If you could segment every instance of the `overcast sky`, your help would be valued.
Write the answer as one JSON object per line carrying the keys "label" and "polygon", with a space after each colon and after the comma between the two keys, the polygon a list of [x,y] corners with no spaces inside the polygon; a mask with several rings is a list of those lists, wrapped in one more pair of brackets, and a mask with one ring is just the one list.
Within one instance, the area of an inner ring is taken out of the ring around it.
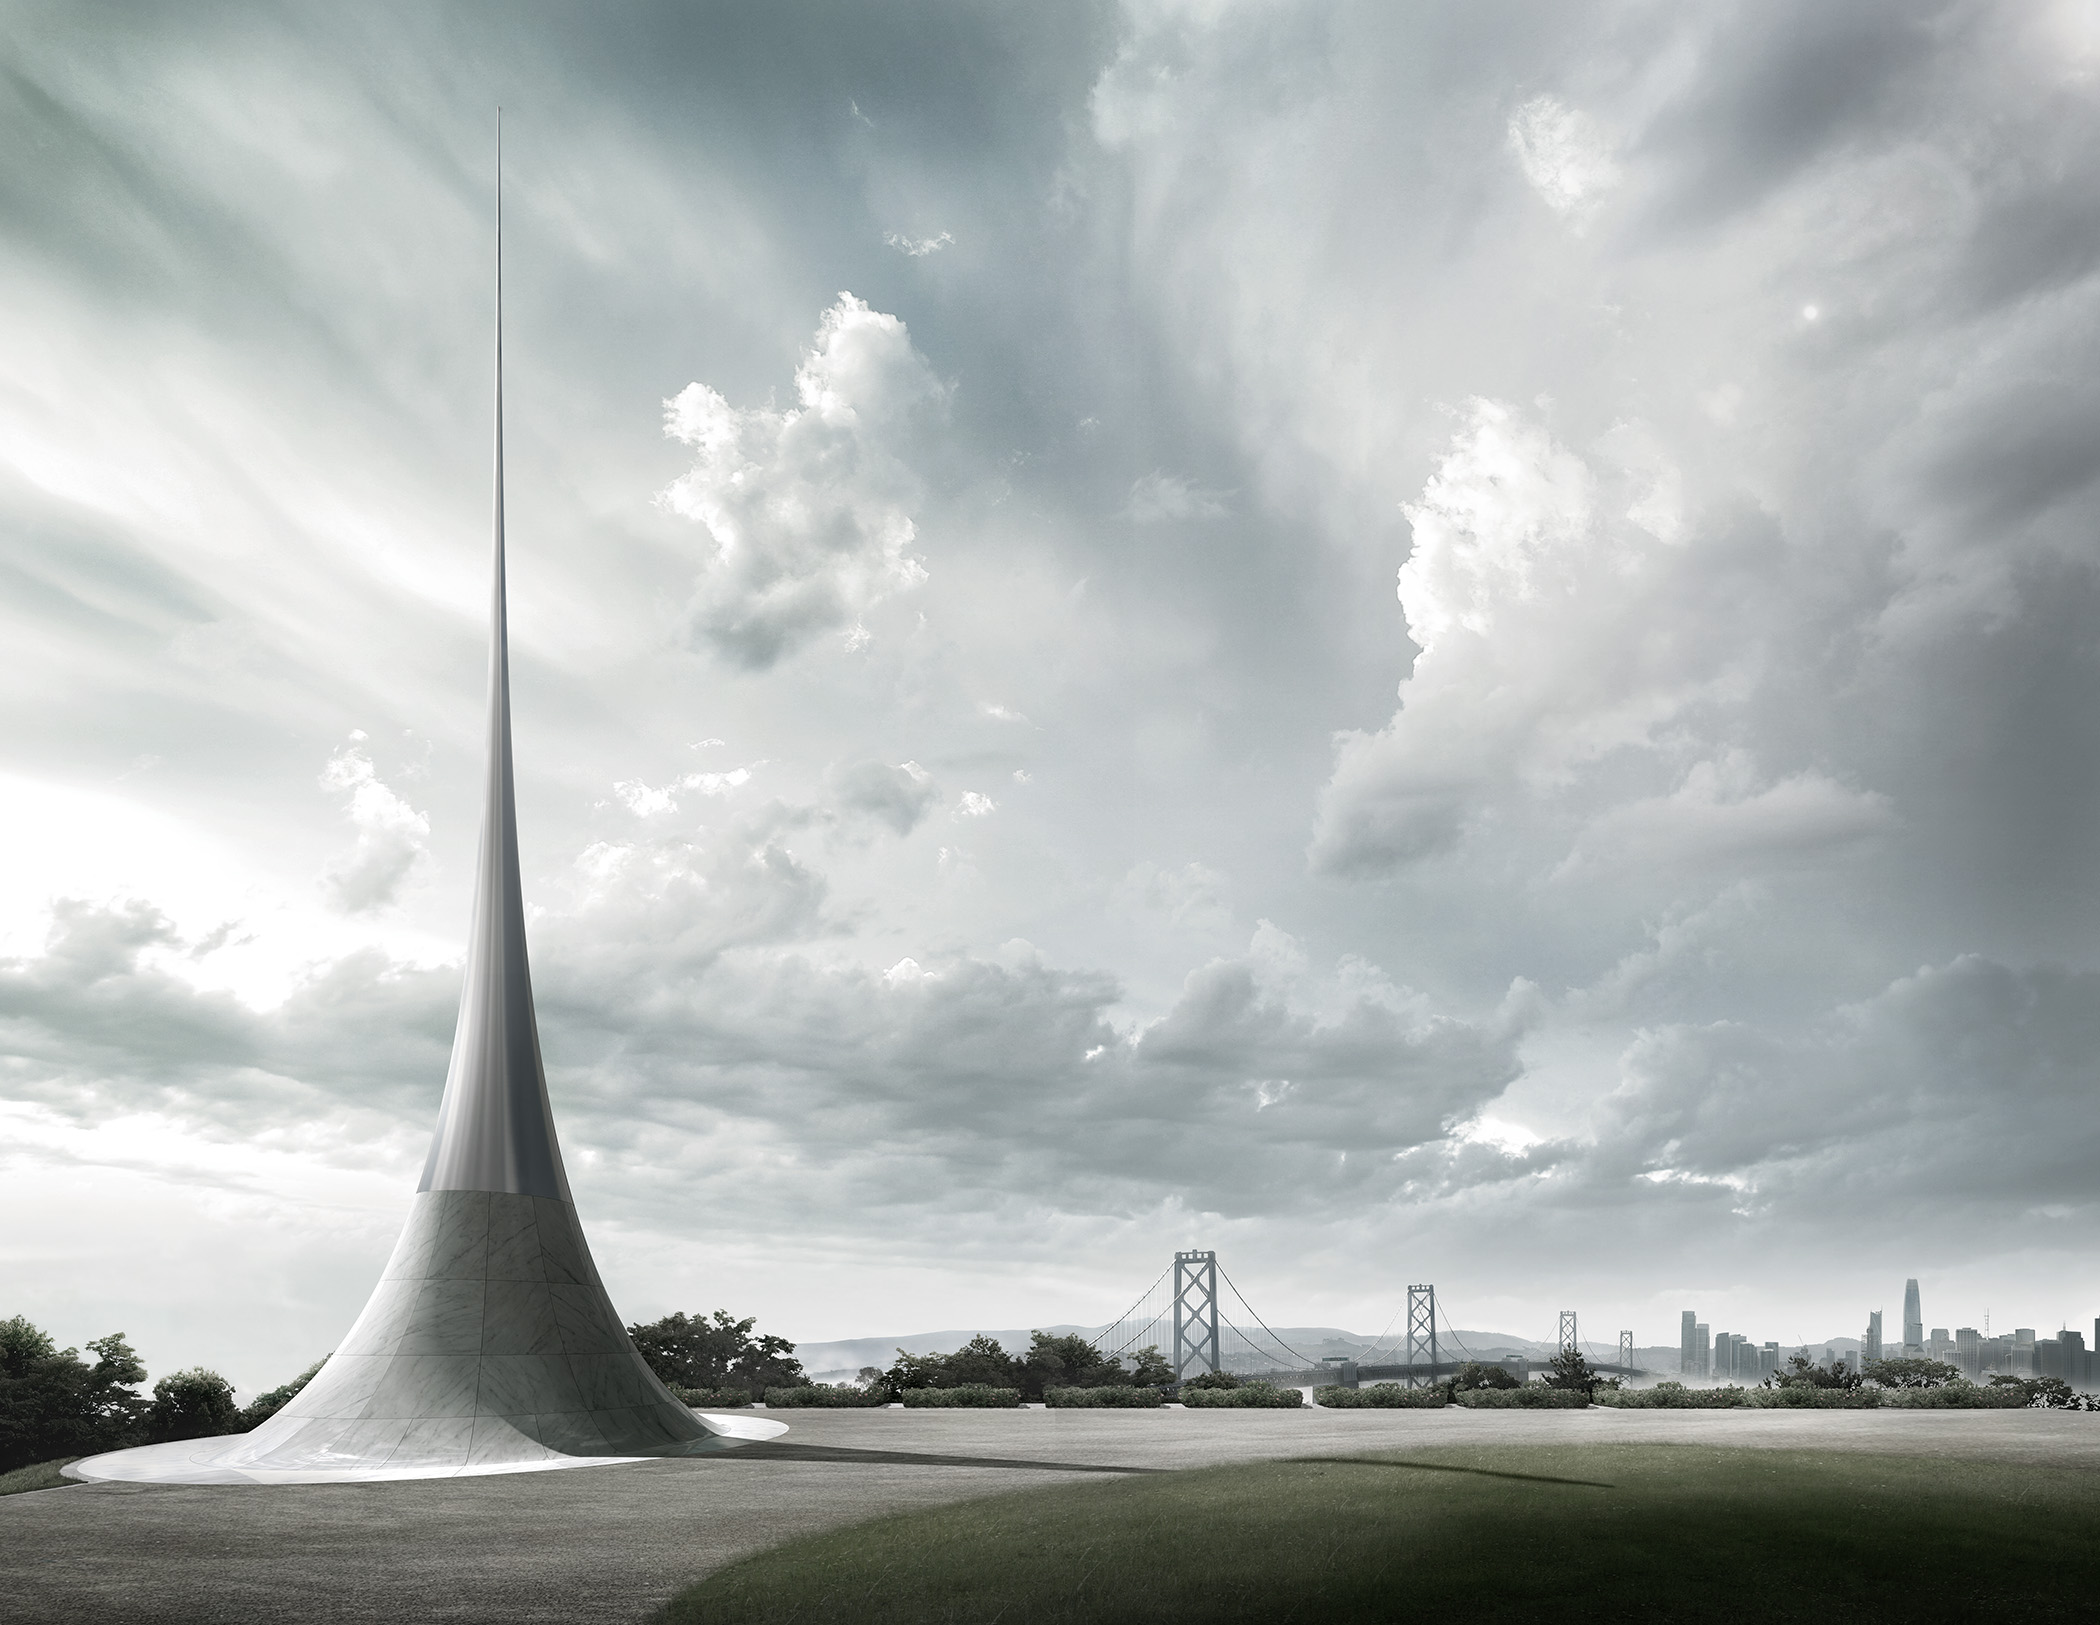
{"label": "overcast sky", "polygon": [[1111,1319],[1184,1246],[1212,1247],[1267,1320],[1380,1329],[1414,1281],[1435,1281],[1454,1322],[1547,1339],[1567,1306],[1592,1337],[1674,1343],[1680,1309],[1762,1341],[1850,1335],[1921,1276],[1928,1323],[2054,1328],[2100,1312],[2094,1168],[2100,1165],[2100,8],[2090,3],[1269,3],[140,7],[7,4],[0,179],[0,956],[0,1300],[74,1342],[121,1327],[157,1372],[200,1362],[267,1386],[331,1348],[370,1290],[414,1187],[446,1068],[479,812],[495,105],[504,105],[509,492],[519,810],[549,1082],[578,1200],[617,1304],[631,1318],[724,1306],[798,1339]]}

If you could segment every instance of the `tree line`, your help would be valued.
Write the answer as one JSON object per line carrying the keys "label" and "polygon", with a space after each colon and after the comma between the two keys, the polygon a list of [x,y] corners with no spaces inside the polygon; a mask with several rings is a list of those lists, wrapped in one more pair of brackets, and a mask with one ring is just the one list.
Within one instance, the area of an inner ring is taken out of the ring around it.
{"label": "tree line", "polygon": [[20,1315],[0,1322],[0,1473],[41,1462],[149,1444],[240,1432],[260,1424],[290,1400],[321,1367],[319,1361],[293,1381],[240,1405],[229,1382],[203,1367],[177,1371],[155,1381],[150,1394],[140,1391],[149,1373],[122,1332],[88,1341],[92,1362],[74,1348],[59,1348],[51,1336]]}
{"label": "tree line", "polygon": [[[1037,1330],[1026,1352],[1010,1355],[996,1339],[979,1334],[951,1353],[912,1354],[900,1349],[889,1368],[863,1367],[858,1384],[897,1400],[905,1390],[980,1387],[1018,1390],[1025,1399],[1040,1400],[1048,1387],[1175,1387],[1173,1369],[1155,1346],[1136,1352],[1129,1367],[1118,1356],[1106,1355],[1077,1334],[1054,1335]],[[767,1389],[804,1386],[810,1382],[787,1339],[754,1333],[754,1319],[737,1320],[719,1309],[710,1316],[677,1314],[627,1328],[632,1342],[660,1379],[677,1391],[761,1399]]]}
{"label": "tree line", "polygon": [[1050,1388],[1152,1387],[1165,1389],[1176,1386],[1175,1372],[1155,1345],[1137,1351],[1129,1368],[1119,1356],[1105,1354],[1078,1334],[1055,1335],[1036,1330],[1026,1352],[1011,1356],[995,1338],[980,1334],[949,1354],[910,1354],[900,1349],[889,1369],[862,1368],[861,1381],[899,1399],[906,1389],[980,1386],[1018,1390],[1024,1399],[1040,1401]]}
{"label": "tree line", "polygon": [[[1846,1364],[1822,1365],[1799,1353],[1789,1358],[1788,1365],[1765,1379],[1763,1386],[1776,1388],[1803,1387],[1851,1391],[1867,1386],[1896,1390],[1938,1389],[1966,1384],[1969,1380],[1957,1366],[1927,1357],[1909,1356],[1866,1361],[1856,1370]],[[2080,1396],[2063,1378],[1993,1374],[1983,1386],[2001,1392],[2018,1390],[2028,1406],[2046,1408],[2093,1409],[2095,1396]]]}

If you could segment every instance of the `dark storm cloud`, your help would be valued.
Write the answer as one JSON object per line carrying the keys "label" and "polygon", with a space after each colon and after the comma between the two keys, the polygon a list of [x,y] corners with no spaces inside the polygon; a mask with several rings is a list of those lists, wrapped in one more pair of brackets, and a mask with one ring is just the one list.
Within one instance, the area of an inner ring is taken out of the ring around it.
{"label": "dark storm cloud", "polygon": [[134,1111],[158,1111],[220,1131],[263,1132],[310,1120],[316,1111],[421,1116],[430,1103],[431,1079],[442,1082],[457,993],[457,973],[407,971],[372,953],[352,955],[324,968],[274,1012],[259,1014],[228,995],[199,990],[150,952],[193,950],[157,911],[142,903],[106,909],[69,901],[59,904],[42,954],[0,963],[0,1020],[6,1034],[12,1094],[91,1121]]}
{"label": "dark storm cloud", "polygon": [[2002,1240],[2055,1211],[2090,1211],[2093,1199],[2086,1176],[2098,1136],[2083,1123],[2100,1082],[2100,984],[2090,973],[2017,969],[1970,956],[1905,977],[1871,1000],[1840,1010],[1798,1035],[1779,1037],[1734,1023],[1661,1029],[1645,1035],[1626,1055],[1626,1080],[1606,1103],[1595,1160],[1604,1169],[1707,1182],[1724,1202],[1767,1212],[1812,1211],[1834,1220],[1893,1214],[1912,1221],[1921,1210],[1990,1229]]}
{"label": "dark storm cloud", "polygon": [[[1937,87],[1945,58],[1965,49],[1981,8],[1960,2],[1921,6],[1906,0],[1872,0],[1839,7],[1789,0],[1781,4],[1734,5],[1709,9],[1706,19],[1680,13],[1676,20],[1701,58],[1684,91],[1646,128],[1641,145],[1673,170],[1667,212],[1679,222],[1706,226],[1761,202],[1808,166],[1841,150],[1850,139],[1918,114],[1917,95]],[[1653,10],[1642,20],[1651,26],[1664,20]]]}

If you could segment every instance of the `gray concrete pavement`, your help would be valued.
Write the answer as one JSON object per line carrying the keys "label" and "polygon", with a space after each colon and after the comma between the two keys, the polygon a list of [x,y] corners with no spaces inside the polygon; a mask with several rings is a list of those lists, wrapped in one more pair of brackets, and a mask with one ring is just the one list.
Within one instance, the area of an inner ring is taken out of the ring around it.
{"label": "gray concrete pavement", "polygon": [[2073,1465],[2100,1472],[2100,1415],[2029,1412],[1753,1412],[1171,1411],[823,1411],[783,1413],[794,1429],[786,1440],[712,1458],[528,1475],[335,1486],[73,1486],[0,1499],[0,1617],[15,1625],[78,1620],[159,1622],[633,1622],[685,1584],[735,1558],[792,1536],[900,1510],[1110,1472],[1171,1469],[1242,1460],[1475,1443],[1681,1442],[1753,1448],[1809,1447]]}

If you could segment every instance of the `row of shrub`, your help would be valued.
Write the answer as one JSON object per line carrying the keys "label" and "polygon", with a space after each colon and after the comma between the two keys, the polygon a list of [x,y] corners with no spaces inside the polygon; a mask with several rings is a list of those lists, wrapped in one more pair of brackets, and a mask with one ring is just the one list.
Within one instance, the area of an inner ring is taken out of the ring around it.
{"label": "row of shrub", "polygon": [[1279,1388],[1265,1382],[1250,1381],[1231,1388],[1184,1385],[1180,1392],[1181,1404],[1191,1408],[1247,1407],[1252,1408],[1297,1408],[1303,1404],[1303,1394],[1297,1387]]}
{"label": "row of shrub", "polygon": [[977,1384],[940,1388],[909,1388],[902,1391],[901,1401],[905,1408],[1019,1408],[1024,1401],[1020,1389]]}
{"label": "row of shrub", "polygon": [[1321,1386],[1314,1390],[1314,1404],[1328,1408],[1443,1408],[1450,1403],[1446,1389],[1440,1385],[1411,1389],[1397,1383],[1386,1382],[1355,1388],[1338,1385]]}
{"label": "row of shrub", "polygon": [[1468,1408],[1583,1408],[1590,1404],[1590,1396],[1581,1390],[1557,1388],[1536,1384],[1508,1388],[1483,1388],[1457,1391],[1453,1397],[1458,1405]]}
{"label": "row of shrub", "polygon": [[764,1402],[770,1408],[858,1408],[879,1407],[889,1403],[887,1394],[880,1389],[848,1385],[808,1384],[790,1387],[770,1387],[765,1391]]}
{"label": "row of shrub", "polygon": [[1885,1393],[1884,1404],[1906,1408],[2025,1408],[2034,1401],[2019,1387],[1984,1387],[1961,1382],[1934,1389],[1906,1390]]}
{"label": "row of shrub", "polygon": [[755,1402],[751,1390],[741,1387],[713,1388],[694,1388],[669,1385],[671,1393],[682,1403],[695,1410],[718,1410],[750,1407]]}
{"label": "row of shrub", "polygon": [[2017,1386],[1983,1387],[1961,1381],[1934,1388],[1889,1389],[1867,1386],[1848,1389],[1804,1387],[1749,1388],[1732,1386],[1698,1389],[1667,1381],[1648,1390],[1599,1390],[1593,1402],[1604,1407],[1670,1409],[1802,1408],[1833,1409],[1918,1408],[1992,1409],[2025,1407],[2028,1395]]}
{"label": "row of shrub", "polygon": [[1044,1390],[1044,1402],[1050,1408],[1158,1408],[1166,1403],[1162,1389],[1121,1386],[1097,1386],[1093,1387],[1055,1387]]}

